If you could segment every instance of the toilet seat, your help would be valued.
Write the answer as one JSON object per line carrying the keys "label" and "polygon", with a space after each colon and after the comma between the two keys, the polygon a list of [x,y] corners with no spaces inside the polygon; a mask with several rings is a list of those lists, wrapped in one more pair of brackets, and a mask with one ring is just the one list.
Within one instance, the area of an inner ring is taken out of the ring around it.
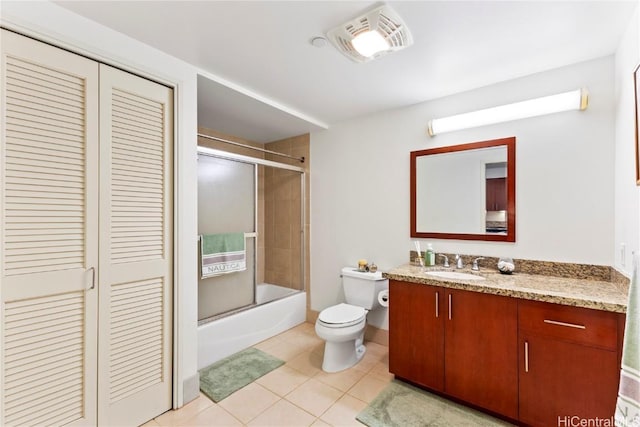
{"label": "toilet seat", "polygon": [[351,326],[362,322],[366,316],[366,310],[362,307],[352,305],[344,303],[340,303],[340,304],[326,308],[327,309],[322,310],[318,318],[318,321],[328,328],[339,328]]}

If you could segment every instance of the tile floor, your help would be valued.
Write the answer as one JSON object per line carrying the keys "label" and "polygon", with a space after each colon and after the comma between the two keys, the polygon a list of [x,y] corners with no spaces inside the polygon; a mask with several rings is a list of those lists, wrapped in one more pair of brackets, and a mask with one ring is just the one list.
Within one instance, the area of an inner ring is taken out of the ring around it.
{"label": "tile floor", "polygon": [[284,365],[262,377],[218,403],[212,401],[203,394],[179,410],[166,412],[142,427],[173,426],[331,426],[364,426],[354,418],[394,377],[388,371],[388,347],[371,342],[366,343],[367,351],[362,360],[355,366],[339,373],[329,374],[321,370],[324,342],[316,336],[313,323],[305,323],[253,346],[286,361]]}

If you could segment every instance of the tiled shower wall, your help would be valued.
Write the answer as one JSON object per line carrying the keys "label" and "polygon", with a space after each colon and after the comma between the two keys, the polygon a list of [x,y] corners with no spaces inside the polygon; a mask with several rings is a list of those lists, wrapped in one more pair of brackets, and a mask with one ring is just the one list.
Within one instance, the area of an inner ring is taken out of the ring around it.
{"label": "tiled shower wall", "polygon": [[[304,194],[304,206],[305,218],[303,224],[305,231],[305,241],[301,242],[300,227],[303,201],[299,174],[290,171],[268,168],[265,177],[265,282],[297,289],[304,289],[309,280],[309,169],[309,134],[306,134],[266,144],[266,149],[298,157],[305,157],[304,163],[295,160],[267,154],[267,159],[302,167],[306,169],[305,189]],[[302,265],[300,257],[301,245],[305,246],[304,272],[304,283],[300,283]]]}

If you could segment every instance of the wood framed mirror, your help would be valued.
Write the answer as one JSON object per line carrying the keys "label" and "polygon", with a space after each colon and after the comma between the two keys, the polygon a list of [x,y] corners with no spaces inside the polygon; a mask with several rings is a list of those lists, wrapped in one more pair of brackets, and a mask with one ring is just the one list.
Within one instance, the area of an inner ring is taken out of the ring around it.
{"label": "wood framed mirror", "polygon": [[410,152],[410,217],[411,237],[427,238],[516,242],[516,200],[515,196],[516,172],[515,137],[505,138]]}

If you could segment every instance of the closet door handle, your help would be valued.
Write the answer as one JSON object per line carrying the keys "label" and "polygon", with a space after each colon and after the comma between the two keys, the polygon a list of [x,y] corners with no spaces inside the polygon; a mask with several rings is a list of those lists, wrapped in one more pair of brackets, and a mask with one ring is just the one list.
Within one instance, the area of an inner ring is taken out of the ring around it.
{"label": "closet door handle", "polygon": [[89,270],[91,270],[91,287],[86,290],[93,290],[95,287],[95,267],[90,267]]}
{"label": "closet door handle", "polygon": [[439,316],[439,292],[436,291],[435,294],[435,317],[438,318]]}
{"label": "closet door handle", "polygon": [[448,317],[450,321],[452,318],[452,294],[449,294],[448,297]]}
{"label": "closet door handle", "polygon": [[524,343],[524,356],[525,372],[528,373],[529,371],[529,358],[528,343],[526,340]]}

